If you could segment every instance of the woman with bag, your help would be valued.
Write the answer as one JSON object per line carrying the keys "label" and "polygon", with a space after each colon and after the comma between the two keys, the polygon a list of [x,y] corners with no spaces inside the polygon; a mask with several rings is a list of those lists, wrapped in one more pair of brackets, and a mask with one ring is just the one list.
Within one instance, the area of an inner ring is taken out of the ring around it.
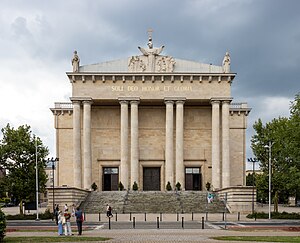
{"label": "woman with bag", "polygon": [[64,213],[65,222],[64,227],[66,237],[68,235],[72,235],[71,225],[70,221],[71,217],[71,215],[68,211],[68,209],[66,209]]}
{"label": "woman with bag", "polygon": [[63,224],[65,224],[65,219],[63,215],[62,211],[59,210],[58,213],[58,235],[61,235],[59,236],[63,235]]}

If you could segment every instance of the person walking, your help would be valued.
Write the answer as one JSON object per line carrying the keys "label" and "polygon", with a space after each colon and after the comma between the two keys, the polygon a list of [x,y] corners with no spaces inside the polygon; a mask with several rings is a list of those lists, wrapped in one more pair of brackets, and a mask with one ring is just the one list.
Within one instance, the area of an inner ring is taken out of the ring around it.
{"label": "person walking", "polygon": [[69,235],[74,235],[72,234],[71,225],[71,215],[68,211],[68,209],[66,209],[64,213],[65,221],[66,222],[64,226],[64,231],[66,232],[64,232],[66,236]]}
{"label": "person walking", "polygon": [[55,204],[54,210],[54,214],[56,225],[58,225],[58,219],[59,209],[59,205],[57,204]]}
{"label": "person walking", "polygon": [[75,213],[77,227],[78,231],[78,235],[82,235],[82,228],[83,218],[83,214],[80,208],[78,207],[77,206]]}
{"label": "person walking", "polygon": [[65,219],[61,210],[60,212],[59,210],[58,215],[58,235],[61,236],[63,235],[63,224],[65,221]]}
{"label": "person walking", "polygon": [[112,207],[111,206],[107,204],[106,210],[107,212],[107,217],[113,217],[112,212]]}

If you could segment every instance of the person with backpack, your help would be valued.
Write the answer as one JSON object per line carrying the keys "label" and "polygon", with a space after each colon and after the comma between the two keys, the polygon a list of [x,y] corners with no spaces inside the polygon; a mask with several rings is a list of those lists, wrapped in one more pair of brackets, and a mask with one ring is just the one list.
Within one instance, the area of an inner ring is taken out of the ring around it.
{"label": "person with backpack", "polygon": [[82,235],[82,228],[83,218],[84,220],[83,216],[83,212],[79,209],[81,208],[77,207],[75,213],[77,227],[78,231],[78,235]]}

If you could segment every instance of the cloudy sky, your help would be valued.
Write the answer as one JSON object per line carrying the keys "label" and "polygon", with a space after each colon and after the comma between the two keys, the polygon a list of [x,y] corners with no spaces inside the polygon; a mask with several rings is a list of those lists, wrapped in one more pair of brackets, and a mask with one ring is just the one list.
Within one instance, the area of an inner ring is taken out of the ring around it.
{"label": "cloudy sky", "polygon": [[289,116],[289,106],[296,93],[300,91],[300,1],[296,0],[158,0],[151,1],[131,0],[53,0],[49,1],[31,0],[1,0],[0,17],[0,128],[9,123],[15,127],[24,124],[29,124],[35,134],[39,135],[50,150],[50,156],[55,156],[55,137],[52,113],[48,110],[58,101],[68,101],[71,94],[71,86],[65,73],[71,70],[71,58],[74,50],[78,51],[82,65],[123,58],[138,54],[137,46],[145,46],[147,42],[147,30],[150,26],[153,30],[154,46],[165,45],[164,54],[179,58],[220,65],[227,49],[231,55],[232,71],[238,74],[232,85],[232,94],[235,103],[246,101],[252,110],[249,116],[247,136],[247,157],[252,156],[249,142],[253,132],[252,125],[259,117],[266,123],[276,116]]}

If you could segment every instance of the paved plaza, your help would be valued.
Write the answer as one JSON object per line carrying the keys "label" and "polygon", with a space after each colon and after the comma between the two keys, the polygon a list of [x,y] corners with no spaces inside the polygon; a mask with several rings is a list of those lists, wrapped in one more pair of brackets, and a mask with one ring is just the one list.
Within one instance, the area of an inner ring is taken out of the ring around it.
{"label": "paved plaza", "polygon": [[[132,214],[130,219],[130,214],[123,214],[117,215],[117,223],[114,215],[111,221],[111,229],[108,229],[108,219],[102,214],[99,222],[99,215],[94,214],[92,215],[86,215],[87,220],[84,224],[84,230],[83,235],[93,237],[107,237],[112,239],[107,242],[224,242],[211,239],[211,237],[218,236],[244,236],[248,235],[255,236],[299,236],[299,231],[291,230],[299,227],[287,227],[283,230],[286,221],[282,220],[259,220],[247,219],[245,215],[240,215],[239,221],[236,214],[226,214],[227,225],[227,229],[224,229],[223,214],[208,214],[208,221],[205,221],[205,229],[201,229],[202,223],[202,218],[207,216],[204,214],[194,214],[192,219],[192,214],[180,214],[177,222],[177,214],[163,214],[160,222],[160,214],[151,214],[147,215],[147,222],[144,221],[144,214]],[[28,225],[26,229],[36,229],[36,231],[9,231],[14,227],[10,226],[12,221],[8,221],[8,228],[7,236],[55,236],[58,234],[54,231],[43,231],[46,229],[56,229],[55,223],[50,220],[46,221],[41,221],[40,223],[32,221],[32,223],[41,227],[30,226],[30,222],[22,222]],[[299,208],[290,207],[282,208],[281,206],[280,211],[299,211]],[[271,223],[273,226],[264,227],[259,228],[252,225],[263,223],[267,224]],[[164,228],[164,225],[175,225],[176,228]],[[12,212],[17,208],[6,208],[3,210]],[[136,229],[133,228],[133,217],[136,221]],[[181,221],[184,216],[184,228],[181,227]],[[161,227],[157,230],[157,217]],[[75,233],[73,237],[75,242],[78,237]],[[278,222],[281,226],[274,227]],[[75,224],[73,224],[73,229],[76,229]],[[299,225],[298,220],[294,223]],[[189,225],[194,225],[191,229]]]}

